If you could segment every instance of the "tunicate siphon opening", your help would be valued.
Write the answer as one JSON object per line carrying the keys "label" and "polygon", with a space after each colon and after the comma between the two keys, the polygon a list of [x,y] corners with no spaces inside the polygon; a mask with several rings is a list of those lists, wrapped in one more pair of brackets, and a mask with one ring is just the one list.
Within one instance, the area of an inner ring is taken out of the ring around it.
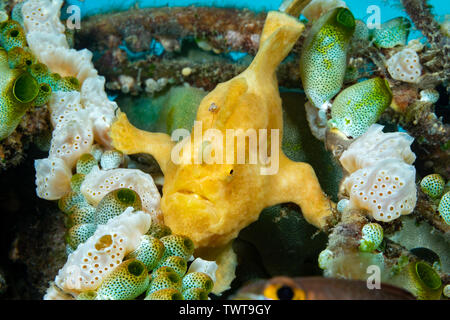
{"label": "tunicate siphon opening", "polygon": [[13,91],[14,97],[22,103],[29,103],[33,101],[37,96],[39,91],[39,87],[37,82],[28,72],[24,72],[17,78],[14,84]]}
{"label": "tunicate siphon opening", "polygon": [[46,93],[50,92],[51,91],[51,87],[47,84],[43,83],[45,84],[43,84],[40,86],[40,90]]}
{"label": "tunicate siphon opening", "polygon": [[171,281],[173,283],[177,283],[179,279],[178,280],[178,275],[175,273],[172,273],[168,274],[168,276],[169,281]]}
{"label": "tunicate siphon opening", "polygon": [[112,239],[111,235],[104,235],[99,239],[95,245],[95,248],[98,250],[102,250],[112,245]]}
{"label": "tunicate siphon opening", "polygon": [[182,300],[184,299],[182,295],[178,292],[174,293],[173,293],[171,297],[172,300]]}
{"label": "tunicate siphon opening", "polygon": [[141,275],[144,272],[145,268],[143,264],[141,262],[137,261],[132,261],[128,266],[128,271],[133,275],[137,277]]}
{"label": "tunicate siphon opening", "polygon": [[336,18],[339,23],[344,26],[348,28],[354,28],[355,26],[355,20],[353,15],[350,10],[349,10],[346,8],[341,8],[337,10],[339,10]]}
{"label": "tunicate siphon opening", "polygon": [[213,286],[213,284],[212,280],[207,280],[204,285],[205,285],[205,289],[209,291],[212,290]]}
{"label": "tunicate siphon opening", "polygon": [[184,245],[189,251],[194,250],[194,244],[192,240],[188,238],[187,237],[184,241]]}
{"label": "tunicate siphon opening", "polygon": [[442,284],[441,280],[438,274],[437,273],[431,266],[424,262],[417,262],[416,267],[416,272],[420,280],[429,288],[434,290],[439,288]]}
{"label": "tunicate siphon opening", "polygon": [[136,195],[134,191],[124,188],[126,189],[120,189],[117,193],[117,197],[119,201],[125,204],[132,204],[134,203],[136,199]]}
{"label": "tunicate siphon opening", "polygon": [[13,38],[15,38],[19,35],[19,31],[15,29],[10,32],[10,36]]}

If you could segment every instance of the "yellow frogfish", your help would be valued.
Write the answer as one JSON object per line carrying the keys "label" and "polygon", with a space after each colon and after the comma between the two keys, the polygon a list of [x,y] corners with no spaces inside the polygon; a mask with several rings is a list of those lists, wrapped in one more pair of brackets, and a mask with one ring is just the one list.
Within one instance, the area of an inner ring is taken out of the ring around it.
{"label": "yellow frogfish", "polygon": [[[237,236],[240,230],[257,220],[261,211],[265,208],[276,204],[291,202],[299,205],[306,220],[318,228],[326,227],[328,218],[333,215],[334,205],[323,192],[313,169],[309,164],[290,161],[281,150],[283,124],[281,101],[275,69],[289,53],[304,30],[304,25],[296,19],[284,13],[273,11],[268,13],[261,37],[259,51],[248,69],[231,80],[220,84],[202,100],[197,112],[196,123],[191,133],[177,143],[169,135],[138,130],[129,123],[125,114],[120,113],[111,128],[111,137],[115,148],[127,154],[147,153],[152,155],[159,164],[164,175],[164,182],[161,206],[165,223],[174,233],[187,236],[193,240],[197,248],[216,248],[224,246]],[[258,148],[253,147],[256,140]]]}

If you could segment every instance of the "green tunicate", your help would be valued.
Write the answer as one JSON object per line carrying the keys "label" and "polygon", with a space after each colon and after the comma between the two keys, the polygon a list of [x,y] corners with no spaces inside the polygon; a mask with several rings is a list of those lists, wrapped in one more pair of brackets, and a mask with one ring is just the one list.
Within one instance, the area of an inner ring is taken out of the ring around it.
{"label": "green tunicate", "polygon": [[166,266],[162,266],[164,267],[160,267],[152,271],[151,278],[154,279],[159,276],[159,275],[172,273],[176,273],[174,269],[170,267]]}
{"label": "green tunicate", "polygon": [[89,153],[87,153],[82,155],[79,159],[76,164],[76,172],[82,174],[86,175],[89,174],[94,167],[98,166],[97,160]]}
{"label": "green tunicate", "polygon": [[370,34],[369,29],[365,23],[361,20],[357,19],[355,21],[355,29],[352,40],[369,40],[369,38]]}
{"label": "green tunicate", "polygon": [[439,214],[446,223],[448,225],[450,225],[450,191],[449,191],[442,197],[439,204],[438,209]]}
{"label": "green tunicate", "polygon": [[342,91],[336,98],[333,103],[331,110],[332,119],[329,123],[338,129],[344,134],[349,137],[356,138],[364,134],[369,127],[376,122],[387,107],[391,104],[392,98],[392,93],[386,80],[376,77],[353,85]]}
{"label": "green tunicate", "polygon": [[70,76],[62,78],[57,82],[55,91],[69,92],[74,91],[80,91],[81,87],[79,80],[76,77]]}
{"label": "green tunicate", "polygon": [[408,268],[409,280],[410,280],[408,289],[420,300],[434,300],[439,299],[442,291],[442,282],[439,275],[428,263],[421,261],[409,264],[411,265]]}
{"label": "green tunicate", "polygon": [[61,211],[65,213],[69,214],[72,207],[77,204],[82,205],[88,205],[87,201],[86,200],[82,194],[77,192],[69,192],[58,201],[58,206]]}
{"label": "green tunicate", "polygon": [[46,84],[50,86],[53,92],[64,91],[72,91],[76,90],[79,91],[79,83],[77,79],[73,77],[67,77],[63,78],[57,73],[51,73],[47,66],[41,63],[34,63],[27,69],[30,73],[36,80],[40,84]]}
{"label": "green tunicate", "polygon": [[399,17],[390,20],[382,24],[380,29],[373,29],[373,41],[375,45],[381,48],[392,48],[398,45],[405,45],[408,37],[411,26],[411,24],[409,20],[403,17]]}
{"label": "green tunicate", "polygon": [[66,236],[66,241],[70,246],[72,249],[76,250],[77,247],[81,244],[87,241],[95,232],[97,227],[95,224],[90,223],[86,224],[76,225],[69,229]]}
{"label": "green tunicate", "polygon": [[328,101],[338,93],[342,86],[346,69],[347,55],[350,40],[355,30],[355,21],[351,12],[345,8],[337,8],[322,15],[314,24],[305,41],[300,59],[300,74],[305,92],[309,100],[318,108]]}
{"label": "green tunicate", "polygon": [[173,289],[162,289],[154,292],[146,296],[145,300],[183,300],[183,295],[178,291],[180,290],[175,289],[171,288]]}
{"label": "green tunicate", "polygon": [[422,191],[426,194],[432,198],[437,198],[441,196],[444,190],[445,185],[445,181],[441,175],[437,174],[430,174],[423,178],[420,184],[421,188]]}
{"label": "green tunicate", "polygon": [[165,250],[164,245],[159,239],[147,235],[141,236],[141,242],[138,248],[132,252],[128,254],[127,258],[135,258],[140,261],[144,263],[149,271],[153,270],[160,262]]}
{"label": "green tunicate", "polygon": [[192,240],[185,236],[179,235],[170,235],[162,238],[161,239],[166,249],[164,256],[165,257],[173,256],[177,256],[181,257],[186,260],[190,258],[194,251],[194,244]]}
{"label": "green tunicate", "polygon": [[160,238],[170,235],[172,234],[171,229],[167,226],[163,224],[153,221],[149,229],[146,234],[154,237],[159,239]]}
{"label": "green tunicate", "polygon": [[93,206],[86,204],[76,204],[70,209],[67,226],[70,227],[77,225],[84,224],[90,224],[95,223],[95,214],[96,210]]}
{"label": "green tunicate", "polygon": [[210,276],[205,273],[201,272],[192,272],[185,275],[182,280],[182,291],[183,293],[187,290],[194,288],[200,288],[204,290],[208,293],[210,293],[214,287],[214,283]]}
{"label": "green tunicate", "polygon": [[51,86],[53,92],[61,91],[60,88],[59,84],[62,78],[58,73],[49,73],[44,77],[43,82],[44,82]]}
{"label": "green tunicate", "polygon": [[46,83],[45,81],[49,71],[48,67],[44,64],[40,63],[33,63],[28,69],[29,73],[34,77],[39,84]]}
{"label": "green tunicate", "polygon": [[15,80],[13,88],[13,94],[16,99],[20,102],[24,104],[30,103],[37,98],[40,89],[35,79],[27,72],[24,72]]}
{"label": "green tunicate", "polygon": [[52,94],[52,90],[51,88],[48,84],[44,83],[41,83],[39,87],[39,91],[38,95],[34,101],[34,104],[37,106],[42,106],[48,103],[50,99]]}
{"label": "green tunicate", "polygon": [[168,256],[170,257],[163,258],[159,265],[157,267],[158,269],[164,267],[168,267],[175,272],[178,276],[183,277],[187,270],[187,264],[186,260],[179,256]]}
{"label": "green tunicate", "polygon": [[97,207],[95,218],[95,222],[98,224],[105,224],[111,219],[123,213],[125,209],[129,207],[133,207],[137,211],[142,210],[142,202],[140,196],[134,191],[130,189],[126,188],[121,188],[112,191],[102,198]]}
{"label": "green tunicate", "polygon": [[0,46],[8,51],[16,47],[24,48],[27,45],[25,33],[21,25],[17,22],[13,20],[9,20],[0,24]]}
{"label": "green tunicate", "polygon": [[380,224],[374,223],[369,223],[363,226],[362,233],[362,237],[359,249],[364,252],[371,252],[377,249],[381,244],[383,240],[384,234],[383,229]]}
{"label": "green tunicate", "polygon": [[16,47],[8,51],[8,57],[9,67],[12,69],[19,68],[23,68],[31,66],[34,62],[34,58],[30,51],[20,47]]}
{"label": "green tunicate", "polygon": [[199,288],[193,288],[183,291],[183,294],[184,300],[208,300],[208,292],[203,289]]}
{"label": "green tunicate", "polygon": [[440,270],[442,265],[438,254],[432,250],[428,248],[422,247],[418,247],[410,250],[411,253],[433,266],[436,270]]}
{"label": "green tunicate", "polygon": [[97,300],[130,300],[134,299],[143,293],[147,288],[149,284],[148,270],[143,263],[135,259],[130,259],[123,262],[110,274],[105,278],[97,291]]}
{"label": "green tunicate", "polygon": [[7,52],[0,48],[0,140],[2,140],[10,135],[16,128],[28,109],[32,106],[33,100],[37,97],[39,89],[37,82],[29,73],[20,69],[10,69],[8,61]]}
{"label": "green tunicate", "polygon": [[95,300],[97,296],[97,293],[94,291],[87,291],[79,294],[76,299],[79,300]]}
{"label": "green tunicate", "polygon": [[85,179],[85,175],[80,173],[76,173],[78,174],[73,175],[71,179],[70,185],[73,192],[80,192],[82,183],[83,183]]}
{"label": "green tunicate", "polygon": [[158,277],[153,278],[148,289],[146,293],[147,296],[152,293],[159,290],[164,289],[173,289],[180,290],[181,288],[181,278],[174,272],[162,274],[157,276]]}

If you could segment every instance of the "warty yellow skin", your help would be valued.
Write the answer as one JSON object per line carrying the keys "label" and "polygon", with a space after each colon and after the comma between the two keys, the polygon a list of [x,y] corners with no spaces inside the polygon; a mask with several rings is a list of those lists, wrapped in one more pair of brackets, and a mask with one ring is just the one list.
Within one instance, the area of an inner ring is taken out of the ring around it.
{"label": "warty yellow skin", "polygon": [[[165,223],[176,234],[185,235],[193,240],[197,248],[207,248],[224,246],[237,236],[240,230],[257,220],[261,211],[266,207],[281,203],[293,202],[299,205],[307,221],[319,228],[324,228],[328,217],[332,215],[334,205],[323,192],[313,169],[309,164],[292,162],[281,152],[281,144],[283,124],[281,103],[275,69],[288,54],[304,30],[304,25],[294,18],[280,12],[269,12],[261,37],[259,51],[249,68],[241,74],[226,82],[220,84],[202,100],[197,113],[197,121],[201,121],[203,135],[209,128],[220,130],[225,138],[227,129],[267,129],[268,150],[270,151],[271,129],[279,129],[279,171],[273,175],[261,175],[260,169],[265,166],[258,160],[258,164],[176,164],[170,160],[174,143],[168,135],[160,133],[152,133],[139,130],[132,126],[123,113],[119,115],[111,130],[114,147],[126,154],[147,153],[153,155],[160,165],[165,177],[161,204]],[[195,148],[193,135],[189,142]],[[248,143],[246,153],[248,158]]]}

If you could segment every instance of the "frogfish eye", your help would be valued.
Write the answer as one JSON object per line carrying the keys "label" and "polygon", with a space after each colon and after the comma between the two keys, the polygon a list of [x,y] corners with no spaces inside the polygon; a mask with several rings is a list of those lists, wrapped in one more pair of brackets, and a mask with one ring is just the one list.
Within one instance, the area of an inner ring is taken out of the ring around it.
{"label": "frogfish eye", "polygon": [[279,300],[292,300],[294,296],[294,292],[292,288],[288,286],[284,285],[279,288],[278,289],[276,293]]}
{"label": "frogfish eye", "polygon": [[264,294],[265,298],[272,300],[305,300],[305,294],[303,290],[284,284],[270,284],[264,289]]}

